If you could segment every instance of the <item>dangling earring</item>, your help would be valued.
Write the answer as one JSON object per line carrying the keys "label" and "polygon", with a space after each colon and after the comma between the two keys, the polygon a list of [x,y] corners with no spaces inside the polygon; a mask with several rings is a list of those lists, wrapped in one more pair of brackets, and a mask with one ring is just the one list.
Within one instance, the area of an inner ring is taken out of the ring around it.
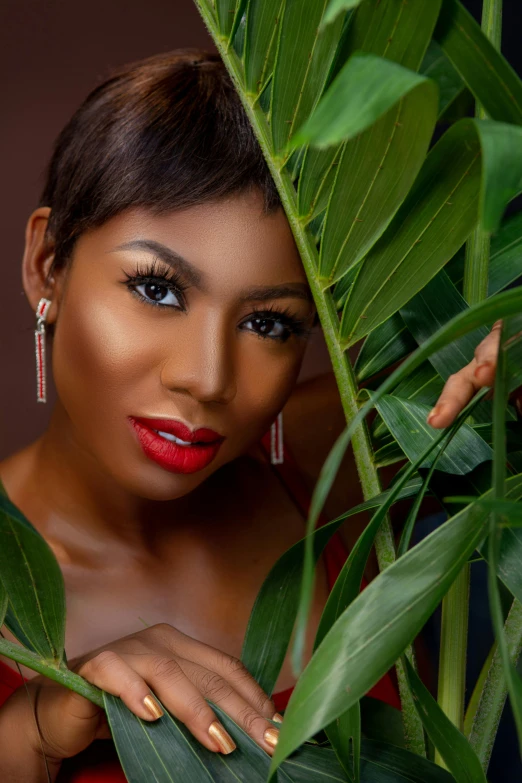
{"label": "dangling earring", "polygon": [[37,402],[46,402],[46,386],[45,347],[45,321],[51,304],[51,300],[45,298],[41,298],[38,304],[36,311],[37,325],[35,331],[36,366],[37,372]]}
{"label": "dangling earring", "polygon": [[271,464],[280,464],[284,462],[283,437],[283,415],[281,411],[271,426],[270,434],[271,454]]}

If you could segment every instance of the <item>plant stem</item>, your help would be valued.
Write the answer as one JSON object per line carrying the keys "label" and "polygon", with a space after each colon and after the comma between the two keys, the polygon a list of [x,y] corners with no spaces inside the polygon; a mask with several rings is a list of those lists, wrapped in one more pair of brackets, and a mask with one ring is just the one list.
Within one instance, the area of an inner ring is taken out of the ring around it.
{"label": "plant stem", "polygon": [[[484,685],[469,733],[469,740],[486,771],[488,766],[498,726],[507,695],[507,688],[500,653],[496,644]],[[522,651],[522,605],[518,600],[514,599],[504,626],[510,659],[515,666]]]}
{"label": "plant stem", "polygon": [[2,637],[0,641],[0,653],[10,659],[14,660],[70,689],[83,696],[98,706],[104,708],[102,691],[77,674],[64,667],[58,667],[49,663],[31,651]]}
{"label": "plant stem", "polygon": [[[466,564],[453,584],[444,601],[442,609],[441,644],[441,657],[439,670],[442,674],[438,683],[438,701],[440,705],[444,705],[444,712],[459,729],[463,730],[465,683],[466,651],[468,616],[469,584],[469,565]],[[436,753],[436,762],[440,764],[442,760]]]}
{"label": "plant stem", "polygon": [[[235,51],[228,44],[228,39],[220,34],[216,27],[214,14],[208,0],[194,0],[227,68],[255,133],[280,196],[301,257],[313,298],[317,309],[338,387],[346,420],[349,424],[358,412],[357,397],[358,390],[354,372],[347,353],[342,348],[339,337],[339,319],[331,293],[322,289],[317,278],[317,250],[314,238],[298,217],[295,188],[289,173],[284,170],[284,161],[276,159],[273,152],[268,123],[255,95],[247,95],[243,88],[241,75],[242,65]],[[380,480],[373,459],[373,452],[366,424],[364,421],[354,432],[352,443],[356,466],[364,498],[368,499],[381,492]],[[397,665],[397,670],[403,717],[408,747],[421,755],[425,755],[424,733],[420,719],[413,703],[413,698],[401,667]],[[390,521],[387,515],[375,539],[375,547],[379,568],[382,571],[396,560],[394,537]],[[405,652],[413,662],[413,652],[409,647]]]}
{"label": "plant stem", "polygon": [[[467,564],[443,600],[441,641],[438,688],[438,702],[445,713],[459,729],[463,730],[468,616],[469,590],[469,564]],[[490,252],[490,235],[478,225],[466,242],[463,293],[464,297],[470,306],[478,303],[486,298],[488,293],[488,275]],[[502,0],[483,0],[482,21],[482,30],[496,48],[500,49],[502,12]],[[487,115],[477,103],[476,116],[484,119]],[[438,752],[435,759],[441,766],[445,766]]]}

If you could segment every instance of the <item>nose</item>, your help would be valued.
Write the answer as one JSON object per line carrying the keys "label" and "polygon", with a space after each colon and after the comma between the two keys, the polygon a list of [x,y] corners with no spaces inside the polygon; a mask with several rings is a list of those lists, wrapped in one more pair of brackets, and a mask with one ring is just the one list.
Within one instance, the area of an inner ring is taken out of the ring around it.
{"label": "nose", "polygon": [[177,329],[170,344],[169,356],[162,368],[161,378],[163,385],[172,391],[187,393],[200,402],[229,403],[235,396],[237,390],[235,360],[235,346],[229,323],[223,315],[210,313],[203,318],[195,319],[188,318],[182,330]]}

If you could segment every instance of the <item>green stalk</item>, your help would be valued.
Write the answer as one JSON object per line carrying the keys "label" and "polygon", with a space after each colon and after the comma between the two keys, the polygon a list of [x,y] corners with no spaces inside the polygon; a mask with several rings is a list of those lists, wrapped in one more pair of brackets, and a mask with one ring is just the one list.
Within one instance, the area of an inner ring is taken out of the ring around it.
{"label": "green stalk", "polygon": [[[464,725],[464,709],[468,614],[470,566],[467,564],[443,600],[439,672],[438,681],[438,701],[444,712],[461,731]],[[490,234],[477,227],[466,242],[463,290],[464,297],[470,305],[476,304],[485,299],[488,293],[488,273],[490,253]],[[499,50],[501,41],[502,0],[483,0],[482,21],[481,25],[484,33]],[[477,105],[476,116],[483,119],[486,115],[482,108]],[[440,754],[436,753],[436,760],[441,766],[445,766]]]}
{"label": "green stalk", "polygon": [[[476,708],[469,730],[467,734],[470,742],[482,764],[483,768],[487,769],[500,719],[507,695],[507,687],[501,657],[497,643],[495,643],[482,690]],[[504,631],[511,661],[515,666],[522,651],[522,605],[518,600],[514,599],[504,626]],[[470,707],[474,706],[473,698],[470,702]],[[467,714],[466,723],[470,722]]]}
{"label": "green stalk", "polygon": [[2,638],[0,642],[0,653],[10,659],[16,661],[83,696],[98,706],[104,708],[102,691],[77,674],[64,667],[58,667],[41,658],[35,653],[17,644]]}
{"label": "green stalk", "polygon": [[[346,420],[349,424],[358,412],[357,397],[358,390],[354,372],[348,356],[341,346],[339,338],[339,319],[331,293],[322,289],[316,276],[317,252],[314,238],[298,217],[295,188],[290,175],[284,169],[285,161],[276,159],[273,154],[270,133],[266,118],[255,95],[247,95],[243,89],[241,77],[241,62],[227,38],[218,32],[212,7],[208,0],[194,0],[225,64],[253,128],[279,193],[300,254],[314,301],[317,309],[338,387]],[[369,499],[382,491],[378,473],[373,461],[373,453],[366,423],[362,422],[357,428],[352,439],[355,461],[364,498]],[[397,665],[397,670],[403,717],[408,744],[411,750],[425,756],[425,745],[422,724],[413,703],[413,698],[401,667]],[[394,562],[396,558],[393,532],[388,516],[376,536],[375,545],[379,569],[383,570]],[[412,661],[413,651],[409,648],[405,652]]]}

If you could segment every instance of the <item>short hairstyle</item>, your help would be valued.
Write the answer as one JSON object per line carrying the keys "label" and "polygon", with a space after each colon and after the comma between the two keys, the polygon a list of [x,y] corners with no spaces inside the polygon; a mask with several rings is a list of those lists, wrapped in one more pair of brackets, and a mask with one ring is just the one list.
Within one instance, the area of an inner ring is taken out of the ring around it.
{"label": "short hairstyle", "polygon": [[257,187],[263,193],[265,213],[275,211],[282,203],[250,123],[220,55],[196,49],[179,49],[131,63],[117,70],[89,94],[56,139],[39,205],[52,208],[45,237],[54,244],[54,259],[49,272],[69,262],[77,238],[87,230],[99,226],[125,209],[134,206],[149,207],[155,214],[203,203]]}

